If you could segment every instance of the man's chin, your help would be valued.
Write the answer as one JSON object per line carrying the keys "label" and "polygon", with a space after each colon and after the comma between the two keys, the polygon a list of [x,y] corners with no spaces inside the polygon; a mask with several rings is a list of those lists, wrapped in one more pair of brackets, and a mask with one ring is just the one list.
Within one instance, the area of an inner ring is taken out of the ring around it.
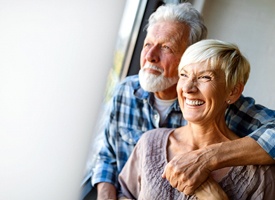
{"label": "man's chin", "polygon": [[141,83],[141,87],[146,91],[155,93],[156,92],[160,92],[165,90],[175,85],[175,84],[171,86],[167,86],[161,85],[151,86],[153,85],[148,83],[147,85],[142,85]]}

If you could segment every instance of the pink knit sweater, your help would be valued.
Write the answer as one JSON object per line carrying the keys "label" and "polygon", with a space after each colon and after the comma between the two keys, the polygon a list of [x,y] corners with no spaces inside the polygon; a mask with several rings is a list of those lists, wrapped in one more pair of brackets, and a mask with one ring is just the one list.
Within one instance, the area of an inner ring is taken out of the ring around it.
{"label": "pink knit sweater", "polygon": [[[123,195],[131,199],[148,200],[177,200],[196,199],[196,196],[187,196],[172,187],[167,180],[162,178],[161,175],[167,162],[167,151],[166,149],[169,135],[174,129],[161,128],[149,131],[144,134],[143,135],[137,144],[130,157],[119,176],[119,181],[121,185],[121,190]],[[232,167],[228,173],[219,183],[229,197],[230,199],[237,200],[275,200],[275,166],[254,166],[250,165],[248,166],[244,166]]]}

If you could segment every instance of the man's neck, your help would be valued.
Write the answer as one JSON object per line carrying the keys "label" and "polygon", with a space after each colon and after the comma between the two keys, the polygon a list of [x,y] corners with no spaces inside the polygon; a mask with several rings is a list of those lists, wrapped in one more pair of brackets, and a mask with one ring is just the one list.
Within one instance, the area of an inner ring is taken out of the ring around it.
{"label": "man's neck", "polygon": [[153,94],[158,98],[164,100],[171,100],[177,98],[177,96],[176,85],[173,86],[167,89],[162,91],[156,92]]}

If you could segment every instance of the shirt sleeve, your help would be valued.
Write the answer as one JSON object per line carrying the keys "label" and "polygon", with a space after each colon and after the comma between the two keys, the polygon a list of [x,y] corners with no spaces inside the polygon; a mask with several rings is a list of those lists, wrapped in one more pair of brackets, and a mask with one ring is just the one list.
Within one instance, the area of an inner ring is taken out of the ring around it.
{"label": "shirt sleeve", "polygon": [[[116,186],[117,188],[117,163],[115,149],[116,143],[115,139],[115,135],[116,133],[111,131],[113,125],[111,124],[116,121],[112,119],[114,109],[109,112],[109,118],[106,122],[105,126],[104,131],[98,134],[103,134],[103,141],[99,147],[98,148],[100,149],[96,156],[96,158],[95,162],[96,162],[95,166],[93,170],[92,180],[92,184],[93,186],[98,183],[101,182],[105,182],[110,183]],[[115,106],[111,106],[111,108],[115,108]]]}
{"label": "shirt sleeve", "polygon": [[275,159],[275,111],[258,104],[255,104],[255,100],[253,98],[241,96],[238,101],[233,104],[227,109],[226,114],[226,122],[231,130],[233,131],[241,137],[248,136],[256,140],[259,145],[272,157]]}
{"label": "shirt sleeve", "polygon": [[[127,79],[117,86],[112,96],[112,100],[110,102],[108,106],[108,112],[104,116],[106,119],[104,123],[104,128],[101,133],[103,140],[103,142],[96,144],[100,150],[96,155],[96,163],[93,169],[92,180],[92,186],[100,182],[105,182],[113,184],[119,190],[118,175],[122,168],[126,162],[132,151],[136,142],[135,138],[132,138],[131,129],[134,125],[130,123],[129,116],[133,116],[133,107],[130,103],[134,101],[135,97],[133,97],[133,87],[132,85],[135,80],[132,76],[130,79]],[[134,131],[140,133],[142,132],[138,131]]]}

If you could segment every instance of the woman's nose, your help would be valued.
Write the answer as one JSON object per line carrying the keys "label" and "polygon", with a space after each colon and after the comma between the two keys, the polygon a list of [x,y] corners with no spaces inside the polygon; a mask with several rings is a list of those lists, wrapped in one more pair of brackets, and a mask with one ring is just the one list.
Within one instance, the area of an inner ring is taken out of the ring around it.
{"label": "woman's nose", "polygon": [[187,80],[182,84],[182,88],[181,86],[183,92],[187,93],[196,92],[198,90],[196,81],[194,80]]}

